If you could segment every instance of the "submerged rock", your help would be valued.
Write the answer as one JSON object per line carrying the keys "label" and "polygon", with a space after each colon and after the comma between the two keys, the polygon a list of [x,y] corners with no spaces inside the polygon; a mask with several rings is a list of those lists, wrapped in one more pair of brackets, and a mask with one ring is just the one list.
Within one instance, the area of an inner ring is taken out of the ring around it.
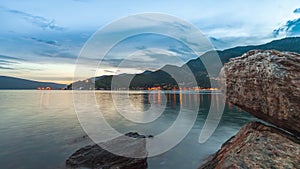
{"label": "submerged rock", "polygon": [[300,164],[300,142],[297,138],[282,131],[273,127],[267,126],[261,123],[257,122],[251,122],[246,125],[233,137],[223,144],[221,149],[215,154],[210,157],[199,169],[210,169],[217,168],[215,169],[228,168],[261,168],[268,169],[277,168],[286,169],[299,168]]}
{"label": "submerged rock", "polygon": [[300,55],[295,53],[286,52],[254,50],[247,53],[240,57],[232,59],[224,65],[224,71],[226,80],[228,101],[240,107],[258,118],[273,124],[299,136],[300,134],[300,85]]}
{"label": "submerged rock", "polygon": [[[86,146],[78,150],[73,154],[66,160],[66,166],[69,168],[81,168],[86,167],[84,168],[103,169],[143,169],[147,168],[147,155],[145,139],[146,137],[135,132],[131,132],[110,141],[93,145]],[[112,152],[116,152],[120,153],[121,151],[124,156],[112,153]],[[141,157],[139,158],[129,158],[131,157]],[[133,138],[128,140],[128,137]],[[112,150],[111,151],[106,150]]]}

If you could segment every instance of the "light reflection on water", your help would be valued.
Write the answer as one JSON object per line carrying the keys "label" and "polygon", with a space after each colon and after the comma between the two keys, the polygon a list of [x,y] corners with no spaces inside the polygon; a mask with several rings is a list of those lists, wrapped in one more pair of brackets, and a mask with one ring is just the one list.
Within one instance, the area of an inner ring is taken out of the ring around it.
{"label": "light reflection on water", "polygon": [[[81,138],[85,135],[79,123],[73,105],[71,91],[9,91],[4,90],[0,92],[0,112],[1,116],[0,121],[0,168],[36,169],[45,168],[43,169],[63,168],[65,159],[77,149],[84,146],[93,143],[88,139]],[[158,92],[150,94],[146,92],[130,92],[131,105],[140,112],[150,109],[150,103],[155,104],[159,107],[166,103],[166,107],[163,113],[154,121],[148,124],[141,124],[133,123],[126,119],[118,113],[114,105],[110,92],[97,91],[95,94],[97,102],[106,119],[114,128],[120,132],[137,131],[143,134],[158,134],[170,127],[175,120],[179,112],[180,106],[184,106],[191,110],[195,108],[195,102],[199,101],[200,107],[198,116],[193,128],[185,139],[177,146],[166,153],[159,156],[148,159],[149,168],[197,168],[203,161],[206,158],[220,148],[221,144],[237,132],[240,127],[247,122],[255,119],[248,114],[230,104],[226,104],[225,110],[220,124],[213,136],[205,144],[199,144],[198,139],[201,129],[206,118],[210,103],[210,99],[219,99],[218,94],[199,94],[191,92]],[[89,103],[89,98],[84,95],[89,91],[82,91],[82,104]],[[128,107],[122,103],[122,98],[117,102],[126,110],[131,111],[132,107]]]}

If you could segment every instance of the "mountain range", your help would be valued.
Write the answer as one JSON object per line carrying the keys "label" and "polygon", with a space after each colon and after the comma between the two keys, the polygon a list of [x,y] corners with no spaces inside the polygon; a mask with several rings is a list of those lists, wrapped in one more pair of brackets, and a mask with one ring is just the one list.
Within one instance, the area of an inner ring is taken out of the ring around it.
{"label": "mountain range", "polygon": [[[185,77],[185,68],[188,67],[192,72],[197,82],[199,87],[207,88],[211,87],[210,82],[214,82],[214,80],[210,81],[207,73],[206,69],[201,61],[201,57],[205,58],[210,56],[213,52],[213,51],[209,51],[195,59],[190,60],[187,63],[180,67],[172,65],[167,65],[158,70],[154,71],[146,71],[142,73],[138,74],[125,74],[115,75],[117,79],[127,79],[132,78],[130,85],[130,89],[146,89],[150,87],[162,87],[166,89],[170,89],[178,86],[172,75],[166,73],[166,70],[176,73],[176,75],[181,77]],[[229,59],[240,56],[248,51],[257,49],[260,50],[271,50],[286,51],[300,53],[300,37],[290,37],[282,39],[273,41],[272,42],[260,45],[246,46],[242,46],[214,52],[217,52],[223,64],[229,61]],[[111,83],[113,76],[108,76],[104,75],[106,76],[95,77],[82,81],[78,81],[69,85],[68,84],[68,89],[74,88],[75,89],[93,89],[94,87],[97,89],[111,89]],[[114,87],[121,88],[126,88],[126,86],[118,85]],[[188,82],[190,79],[185,79],[184,81]]]}
{"label": "mountain range", "polygon": [[0,76],[0,89],[36,89],[40,87],[40,88],[44,88],[49,87],[53,89],[59,89],[67,87],[65,86],[67,85],[54,83],[46,82],[41,82],[37,81],[29,80],[13,77],[4,76]]}

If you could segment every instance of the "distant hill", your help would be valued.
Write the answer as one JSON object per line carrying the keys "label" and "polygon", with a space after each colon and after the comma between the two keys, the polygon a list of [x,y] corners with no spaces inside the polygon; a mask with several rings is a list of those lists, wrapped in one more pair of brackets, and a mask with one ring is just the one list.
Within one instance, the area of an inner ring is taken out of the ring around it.
{"label": "distant hill", "polygon": [[[179,86],[171,76],[163,70],[172,70],[172,72],[175,72],[181,76],[185,76],[184,67],[188,66],[193,73],[197,81],[198,86],[205,87],[210,87],[210,82],[205,68],[200,59],[202,57],[209,57],[212,52],[207,52],[198,58],[191,60],[181,67],[169,65],[164,66],[163,68],[153,72],[149,71],[146,71],[140,74],[132,75],[129,74],[115,75],[119,78],[123,78],[125,79],[134,76],[130,86],[132,89],[139,88],[144,88],[156,86],[164,86],[168,85],[167,87]],[[253,46],[242,46],[220,51],[216,51],[221,59],[222,63],[228,62],[230,58],[238,57],[250,50],[260,49],[261,50],[271,50],[286,51],[300,53],[300,37],[290,37],[279,40],[276,40],[266,44]],[[91,78],[86,84],[86,81],[80,81],[68,86],[69,89],[73,85],[75,89],[81,88],[82,89],[86,89],[93,88],[94,86],[98,89],[110,89],[111,85],[112,76],[100,76],[102,77]],[[121,88],[124,86],[117,86]]]}
{"label": "distant hill", "polygon": [[[254,46],[245,46],[237,47],[221,51],[217,51],[218,54],[223,64],[229,61],[230,58],[233,58],[238,57],[251,50],[273,50],[284,51],[300,53],[300,37],[288,37],[290,38],[285,38],[280,40],[276,40],[266,44]],[[200,59],[200,57],[209,57],[210,53],[212,52],[208,52],[196,59],[191,60],[185,64],[188,66],[194,74],[199,85],[200,86],[207,87],[211,86],[208,78],[206,78],[207,73],[205,68]]]}
{"label": "distant hill", "polygon": [[50,87],[54,89],[60,89],[65,87],[67,85],[62,84],[52,83],[45,82],[41,82],[29,80],[19,78],[4,76],[0,76],[0,89],[36,89],[39,87]]}

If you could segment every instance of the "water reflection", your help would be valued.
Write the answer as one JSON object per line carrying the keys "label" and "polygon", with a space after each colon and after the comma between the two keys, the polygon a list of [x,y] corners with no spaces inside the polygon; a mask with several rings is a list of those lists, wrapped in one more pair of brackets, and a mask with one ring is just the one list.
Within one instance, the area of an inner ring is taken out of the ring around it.
{"label": "water reflection", "polygon": [[[113,125],[126,122],[126,126],[136,126],[141,125],[135,123],[130,119],[133,119],[137,121],[140,120],[152,119],[153,124],[156,124],[155,120],[159,120],[161,115],[166,116],[171,111],[173,115],[177,115],[181,107],[187,108],[191,110],[196,109],[195,106],[199,105],[200,110],[208,110],[212,100],[215,104],[213,110],[218,113],[215,114],[222,113],[220,108],[225,101],[221,96],[221,94],[211,94],[194,92],[186,91],[182,92],[174,91],[156,91],[152,92],[130,93],[124,93],[120,92],[113,98],[111,93],[107,93],[97,92],[95,94],[97,103],[101,111],[104,115],[106,120]],[[117,125],[115,127],[121,130],[125,127],[116,127]],[[232,110],[232,104],[228,107]],[[146,127],[152,124],[144,124]],[[129,102],[125,101],[128,96]],[[125,118],[129,116],[131,118]]]}
{"label": "water reflection", "polygon": [[41,91],[43,90],[39,91],[38,92],[39,97],[38,104],[40,109],[45,108],[47,108],[49,105],[50,100],[50,96],[51,92],[45,91]]}
{"label": "water reflection", "polygon": [[[192,92],[162,92],[164,91],[159,92],[155,91],[157,92],[146,92],[138,94],[129,94],[129,97],[131,105],[132,106],[136,109],[141,110],[145,110],[144,111],[148,109],[149,104],[153,104],[157,106],[158,107],[162,106],[165,101],[168,105],[173,107],[174,108],[178,106],[185,106],[191,108],[195,105],[200,101],[202,107],[206,106],[210,103],[211,99],[214,101],[219,104],[222,103],[218,100],[222,97],[217,97],[221,95],[219,94],[212,94]],[[101,98],[99,94],[99,93],[96,92],[96,96],[98,103],[100,106],[109,105],[109,107],[113,107],[115,106],[113,100],[110,93],[101,93]],[[117,101],[121,101],[127,93],[119,93],[118,96]],[[176,104],[179,103],[179,105]]]}

